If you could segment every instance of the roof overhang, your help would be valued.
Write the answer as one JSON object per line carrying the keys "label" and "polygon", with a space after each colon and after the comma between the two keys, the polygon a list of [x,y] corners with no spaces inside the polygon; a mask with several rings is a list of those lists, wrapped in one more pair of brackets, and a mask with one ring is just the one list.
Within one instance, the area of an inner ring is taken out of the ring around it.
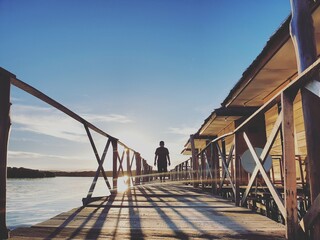
{"label": "roof overhang", "polygon": [[[204,149],[208,143],[210,141],[217,137],[222,130],[228,126],[233,122],[239,119],[248,117],[258,109],[255,107],[237,107],[225,108],[221,107],[223,108],[215,109],[211,114],[204,122],[202,126],[194,136],[195,149]],[[189,138],[187,142],[184,147],[181,153],[184,155],[191,155],[191,144]]]}
{"label": "roof overhang", "polygon": [[[277,93],[293,79],[297,74],[297,65],[295,51],[290,35],[289,28],[291,17],[290,15],[285,22],[281,26],[275,34],[271,37],[262,51],[243,74],[241,78],[233,88],[221,105],[227,107],[242,106],[261,106]],[[313,4],[312,14],[314,25],[318,57],[320,52],[320,14],[319,1]]]}
{"label": "roof overhang", "polygon": [[255,107],[233,107],[227,108],[224,107],[217,109],[213,112],[211,114],[205,121],[204,123],[199,130],[199,135],[214,136],[218,136],[221,132],[224,129],[228,126],[233,122],[242,118],[245,118],[249,116],[253,113],[259,108]]}

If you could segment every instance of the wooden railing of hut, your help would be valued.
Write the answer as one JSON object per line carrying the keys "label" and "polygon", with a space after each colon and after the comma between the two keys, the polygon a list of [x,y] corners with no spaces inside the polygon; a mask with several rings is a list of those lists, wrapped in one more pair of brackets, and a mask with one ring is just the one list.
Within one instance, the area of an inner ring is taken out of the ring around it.
{"label": "wooden railing of hut", "polygon": [[[170,175],[173,180],[178,180],[191,183],[197,188],[200,183],[203,189],[208,183],[212,188],[213,193],[218,194],[227,186],[231,189],[232,199],[237,206],[246,206],[248,203],[248,197],[259,174],[260,174],[276,206],[284,220],[288,231],[294,231],[294,236],[298,236],[298,222],[300,227],[307,233],[312,228],[314,223],[320,212],[320,195],[310,204],[309,199],[304,199],[303,203],[308,208],[306,214],[298,221],[298,208],[297,185],[296,177],[297,175],[296,164],[297,160],[301,166],[301,161],[300,156],[296,156],[295,152],[293,106],[293,101],[299,90],[309,82],[318,77],[320,69],[320,58],[316,61],[249,117],[233,131],[217,138],[211,141],[198,153],[195,148],[193,135],[191,135],[190,140],[192,152],[192,157],[174,167]],[[260,156],[258,156],[253,146],[254,145],[246,131],[253,122],[271,108],[280,103],[281,105],[281,110],[271,132],[268,137]],[[280,130],[282,133],[282,144],[283,156],[281,156],[281,163],[283,164],[281,172],[281,180],[283,183],[283,191],[280,192],[272,180],[272,175],[268,174],[264,168],[263,164],[271,149]],[[240,191],[240,159],[237,153],[239,147],[244,145],[245,144],[250,151],[255,162],[256,166],[243,192]],[[233,144],[227,153],[224,147],[224,140],[228,137],[233,137]],[[306,188],[304,180],[301,178],[302,189]],[[319,142],[320,134],[314,141]],[[302,170],[300,166],[299,173],[300,175]],[[310,181],[310,189],[312,186],[312,181]],[[319,111],[313,114],[319,114]],[[296,239],[291,237],[288,239]]]}
{"label": "wooden railing of hut", "polygon": [[[11,104],[10,99],[10,92],[11,84],[39,99],[62,112],[83,125],[98,164],[96,172],[86,198],[83,199],[83,204],[86,205],[92,200],[92,196],[98,179],[101,174],[110,192],[116,192],[117,190],[118,178],[125,175],[129,178],[128,183],[136,185],[152,180],[152,178],[146,177],[146,174],[150,174],[152,171],[152,166],[148,165],[147,161],[141,157],[140,153],[129,147],[118,139],[102,130],[61,104],[35,88],[20,80],[13,74],[2,68],[0,68],[0,239],[4,239],[8,238],[8,230],[6,224],[6,187],[7,165],[7,153],[9,133],[11,124],[10,115],[10,108]],[[90,131],[93,131],[106,138],[106,143],[102,155],[99,155],[95,142]],[[108,151],[112,151],[112,179],[112,187],[105,173],[104,165]],[[134,175],[132,169],[135,169],[136,173]],[[127,169],[123,169],[125,164]]]}
{"label": "wooden railing of hut", "polygon": [[[309,1],[303,0],[290,0],[292,12],[290,27],[290,32],[295,49],[297,58],[298,76],[262,106],[250,117],[233,131],[210,142],[200,154],[201,164],[199,165],[198,157],[194,145],[193,136],[189,137],[192,150],[192,181],[195,187],[200,181],[204,181],[203,169],[198,169],[201,165],[204,169],[203,159],[206,151],[214,145],[213,149],[207,157],[212,163],[210,170],[212,177],[214,192],[220,190],[225,178],[231,187],[236,205],[245,205],[248,196],[259,172],[285,222],[287,239],[319,239],[320,233],[320,186],[319,181],[320,163],[319,159],[320,153],[320,79],[319,75],[320,63],[317,54],[314,31],[310,9]],[[307,148],[309,191],[309,200],[311,205],[307,206],[307,213],[298,220],[298,210],[296,158],[299,162],[299,156],[295,156],[293,100],[299,90],[301,94]],[[251,123],[276,104],[281,104],[281,110],[260,156],[255,152],[254,145],[247,130]],[[277,189],[264,168],[263,164],[275,141],[276,136],[281,131],[282,136],[283,164],[282,176],[284,188],[282,194]],[[239,189],[239,174],[240,162],[237,154],[239,146],[245,145],[249,148],[256,165],[243,194]],[[220,149],[218,142],[233,135],[234,148],[228,155]],[[222,164],[222,175],[219,177],[219,171],[214,165],[220,157]],[[236,159],[233,168],[233,174],[229,172],[232,157]],[[304,232],[303,236],[299,234],[300,230]],[[182,169],[178,165],[175,170]]]}

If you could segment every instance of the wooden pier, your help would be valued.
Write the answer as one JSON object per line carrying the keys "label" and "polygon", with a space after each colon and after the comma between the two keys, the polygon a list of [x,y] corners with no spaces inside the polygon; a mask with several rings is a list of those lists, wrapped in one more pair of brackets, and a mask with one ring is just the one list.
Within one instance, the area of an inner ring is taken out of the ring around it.
{"label": "wooden pier", "polygon": [[11,239],[31,239],[35,240],[44,239],[253,239],[285,239],[285,227],[281,224],[275,222],[264,216],[254,213],[248,209],[237,207],[231,202],[225,199],[205,193],[190,186],[168,182],[160,184],[143,185],[132,188],[128,191],[101,198],[88,204],[87,206],[73,209],[29,228],[20,228],[11,232]]}
{"label": "wooden pier", "polygon": [[[109,134],[86,120],[75,112],[28,84],[20,80],[13,74],[0,67],[0,239],[8,239],[8,230],[6,224],[6,182],[9,133],[11,124],[10,111],[10,89],[12,85],[39,99],[60,111],[82,125],[91,145],[98,166],[83,207],[74,209],[31,227],[17,229],[11,232],[11,239],[196,239],[283,239],[296,240],[307,239],[318,240],[320,235],[320,187],[319,183],[320,157],[320,77],[320,0],[311,4],[307,1],[291,0],[292,14],[271,37],[262,51],[247,69],[218,109],[214,110],[195,133],[191,133],[182,153],[191,157],[173,167],[169,178],[177,182],[155,183],[154,170],[137,150],[131,148],[116,137]],[[118,187],[118,180],[122,177],[127,177],[133,188],[126,192],[96,199],[92,197],[98,177],[103,176],[107,188],[112,191]],[[91,132],[104,136],[106,143],[102,152],[98,150]],[[280,219],[285,225],[280,224],[261,215],[252,212],[256,209],[261,209],[274,219]],[[107,179],[104,162],[112,164],[112,183]],[[205,192],[208,187],[217,195],[228,196],[229,200],[213,196]],[[252,206],[252,210],[241,208],[237,206]],[[230,71],[230,66],[226,66],[226,71]],[[254,167],[248,170],[248,164]],[[190,183],[185,185],[180,182]]]}

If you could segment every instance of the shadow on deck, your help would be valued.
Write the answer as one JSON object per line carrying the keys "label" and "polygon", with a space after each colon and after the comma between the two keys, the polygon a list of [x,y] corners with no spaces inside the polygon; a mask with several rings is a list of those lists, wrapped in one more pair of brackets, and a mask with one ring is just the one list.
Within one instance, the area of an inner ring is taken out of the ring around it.
{"label": "shadow on deck", "polygon": [[126,192],[101,198],[89,204],[85,207],[77,208],[31,227],[16,229],[11,234],[12,239],[160,239],[226,239],[285,239],[285,230],[284,226],[265,217],[254,213],[247,209],[236,207],[230,201],[201,192],[189,186],[170,183],[164,184],[157,184],[138,186]]}

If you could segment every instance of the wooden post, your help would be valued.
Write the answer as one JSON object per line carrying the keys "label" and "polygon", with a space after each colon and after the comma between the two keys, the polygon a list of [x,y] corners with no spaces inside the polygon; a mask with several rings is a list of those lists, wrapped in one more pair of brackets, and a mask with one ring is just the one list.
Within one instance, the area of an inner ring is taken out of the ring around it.
{"label": "wooden post", "polygon": [[136,153],[138,152],[134,153],[136,154],[136,176],[135,185],[140,185],[141,171],[141,158],[140,153]]}
{"label": "wooden post", "polygon": [[216,144],[217,143],[212,143],[210,147],[211,151],[212,161],[212,165],[213,171],[212,169],[213,175],[212,188],[213,194],[218,194],[218,189],[217,187],[220,181],[220,174],[219,165],[220,167],[219,160],[219,155],[217,149],[214,144]]}
{"label": "wooden post", "polygon": [[111,138],[111,141],[113,149],[113,190],[117,190],[118,173],[117,163],[118,161],[118,139],[113,138],[112,140]]}
{"label": "wooden post", "polygon": [[210,144],[205,151],[207,163],[206,165],[208,168],[206,174],[206,184],[210,185],[210,183],[212,188],[213,179],[208,177],[209,171],[211,174],[211,176],[213,176],[212,167],[212,159],[211,144],[210,145],[211,140],[207,140],[206,143],[206,145]]}
{"label": "wooden post", "polygon": [[145,159],[143,159],[143,171],[144,169],[143,174],[143,182],[146,182],[147,180],[147,163]]}
{"label": "wooden post", "polygon": [[[221,147],[222,153],[224,158],[226,159],[226,149],[225,138],[222,138],[221,141]],[[224,167],[222,167],[222,178],[220,180],[220,184],[224,175],[225,177],[225,171]],[[223,181],[221,187],[222,188],[224,184],[224,183]],[[222,155],[221,158],[222,160]],[[221,165],[223,166],[223,164]]]}
{"label": "wooden post", "polygon": [[[320,153],[320,113],[319,109],[320,103],[319,94],[316,95],[311,92],[313,88],[319,86],[319,76],[315,76],[314,80],[313,80],[301,89],[301,93],[305,130],[306,134],[307,152],[309,172],[310,188],[311,202],[313,203],[320,192],[319,176],[320,168],[320,163],[319,159]],[[309,1],[295,0],[290,0],[292,13],[292,17],[290,25],[290,32],[295,49],[298,69],[299,74],[312,64],[317,59],[317,55],[313,22],[309,6]],[[320,220],[318,217],[314,223],[314,227],[311,231],[312,239],[317,239],[320,235]]]}
{"label": "wooden post", "polygon": [[201,180],[202,185],[202,189],[204,190],[206,182],[206,168],[205,157],[204,153],[205,154],[204,150],[201,154],[201,161],[202,177],[201,175],[202,181]]}
{"label": "wooden post", "polygon": [[126,151],[126,159],[127,169],[127,173],[129,188],[131,185],[131,180],[132,174],[130,164],[130,149],[127,148]]}
{"label": "wooden post", "polygon": [[295,152],[294,139],[294,126],[293,107],[293,103],[294,97],[287,93],[288,92],[283,92],[281,96],[283,116],[282,124],[283,148],[284,170],[284,190],[286,214],[285,218],[286,220],[286,235],[287,239],[298,239],[297,232],[298,234],[298,225],[297,202],[297,197],[296,174]]}
{"label": "wooden post", "polygon": [[[248,148],[243,138],[243,133],[242,131],[240,132],[236,132],[235,135],[235,187],[236,191],[235,198],[235,205],[238,206],[240,205],[240,186],[244,181],[243,182],[244,176],[245,176],[249,175],[244,170],[241,164],[241,156]],[[237,127],[245,120],[241,119],[235,121],[235,127]],[[262,147],[265,142],[264,142],[258,144]],[[250,137],[256,137],[251,135],[253,134],[250,131]],[[264,130],[264,127],[259,128]],[[265,139],[265,136],[261,138]],[[244,183],[247,184],[247,181]]]}
{"label": "wooden post", "polygon": [[192,161],[193,169],[192,167],[193,175],[193,185],[194,187],[198,187],[198,163],[197,154],[197,149],[195,148],[194,135],[190,135],[190,139],[192,155]]}
{"label": "wooden post", "polygon": [[7,170],[7,153],[9,134],[11,122],[10,119],[10,85],[11,85],[10,81],[10,77],[16,77],[0,68],[0,239],[7,239],[9,236],[9,231],[6,225],[6,192]]}
{"label": "wooden post", "polygon": [[240,171],[241,171],[241,162],[240,155],[237,153],[242,152],[240,149],[242,147],[241,142],[239,139],[243,136],[242,132],[236,132],[235,135],[235,182],[235,206],[240,206],[240,191],[241,175]]}

